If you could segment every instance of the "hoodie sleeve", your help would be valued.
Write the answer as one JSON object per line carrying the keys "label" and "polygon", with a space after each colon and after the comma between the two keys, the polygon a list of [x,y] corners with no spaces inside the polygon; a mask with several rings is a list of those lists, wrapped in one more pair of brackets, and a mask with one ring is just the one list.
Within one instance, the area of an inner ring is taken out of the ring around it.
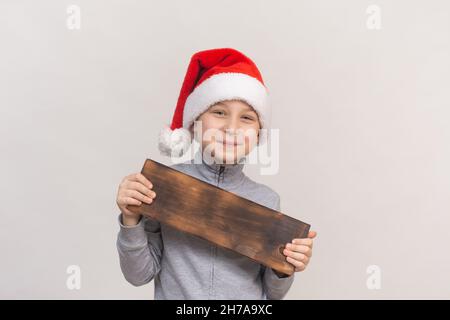
{"label": "hoodie sleeve", "polygon": [[163,244],[161,236],[161,228],[159,222],[151,218],[143,217],[136,226],[127,226],[123,224],[121,213],[118,217],[120,229],[116,241],[119,257],[121,270],[126,280],[134,286],[140,286],[149,283],[160,270],[160,265],[163,249]]}
{"label": "hoodie sleeve", "polygon": [[[263,287],[266,294],[267,299],[272,300],[280,300],[284,298],[291,286],[294,280],[295,273],[289,276],[284,277],[280,277],[270,268],[263,266],[263,277],[262,275],[263,283]],[[280,196],[275,192],[275,198],[273,208],[275,210],[280,211]]]}

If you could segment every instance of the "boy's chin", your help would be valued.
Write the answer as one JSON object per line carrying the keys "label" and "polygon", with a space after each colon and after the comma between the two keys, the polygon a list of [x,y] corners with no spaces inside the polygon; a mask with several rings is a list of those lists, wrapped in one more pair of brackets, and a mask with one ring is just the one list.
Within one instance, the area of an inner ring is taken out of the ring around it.
{"label": "boy's chin", "polygon": [[214,159],[216,163],[223,164],[235,164],[240,162],[246,156],[245,152],[242,151],[230,150],[223,151],[219,150],[215,150],[213,154]]}

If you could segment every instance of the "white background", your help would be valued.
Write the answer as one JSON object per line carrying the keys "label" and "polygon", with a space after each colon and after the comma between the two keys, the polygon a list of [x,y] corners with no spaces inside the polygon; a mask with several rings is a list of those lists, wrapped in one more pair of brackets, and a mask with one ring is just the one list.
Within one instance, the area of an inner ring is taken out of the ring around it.
{"label": "white background", "polygon": [[[190,56],[200,50],[221,47],[233,47],[245,53],[256,62],[272,95],[273,107],[273,127],[281,129],[280,171],[274,176],[260,176],[256,167],[251,166],[245,169],[251,178],[269,185],[281,195],[281,211],[311,224],[318,233],[311,263],[305,273],[299,273],[286,299],[335,299],[450,298],[450,234],[450,3],[446,1],[364,1],[358,0],[336,1],[205,1],[32,1],[4,0],[0,3],[0,176],[1,222],[0,245],[0,298],[125,299],[153,299],[153,283],[136,289],[126,282],[120,271],[115,243],[118,229],[115,197],[118,185],[123,176],[140,170],[146,158],[167,162],[157,151],[158,134],[163,125],[170,122]],[[68,290],[66,268],[74,264],[81,267],[81,290]],[[381,10],[381,30],[367,29],[367,6],[377,4]],[[368,290],[366,268],[375,264],[381,269],[381,290]],[[67,7],[74,4],[81,8],[81,30],[67,29]]]}

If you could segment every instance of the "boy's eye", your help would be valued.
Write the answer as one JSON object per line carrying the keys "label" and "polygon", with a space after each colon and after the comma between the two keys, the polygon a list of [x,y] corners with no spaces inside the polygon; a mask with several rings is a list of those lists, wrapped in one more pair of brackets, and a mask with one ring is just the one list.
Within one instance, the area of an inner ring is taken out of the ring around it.
{"label": "boy's eye", "polygon": [[216,114],[223,115],[224,113],[224,112],[220,110],[216,110],[212,112]]}
{"label": "boy's eye", "polygon": [[244,119],[249,120],[253,120],[253,117],[247,116],[243,116]]}

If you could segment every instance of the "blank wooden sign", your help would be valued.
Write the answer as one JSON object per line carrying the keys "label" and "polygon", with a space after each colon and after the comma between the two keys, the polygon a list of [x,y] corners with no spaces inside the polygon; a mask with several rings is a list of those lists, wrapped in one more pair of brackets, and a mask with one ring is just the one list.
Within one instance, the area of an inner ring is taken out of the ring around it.
{"label": "blank wooden sign", "polygon": [[182,231],[209,241],[220,246],[234,251],[287,275],[291,275],[294,271],[294,266],[290,264],[282,253],[284,246],[295,238],[306,238],[309,231],[310,225],[232,193],[152,160],[147,159],[141,173],[153,183],[153,189],[157,195],[153,202],[149,205],[144,203],[139,206],[127,206],[133,212],[143,214]]}

